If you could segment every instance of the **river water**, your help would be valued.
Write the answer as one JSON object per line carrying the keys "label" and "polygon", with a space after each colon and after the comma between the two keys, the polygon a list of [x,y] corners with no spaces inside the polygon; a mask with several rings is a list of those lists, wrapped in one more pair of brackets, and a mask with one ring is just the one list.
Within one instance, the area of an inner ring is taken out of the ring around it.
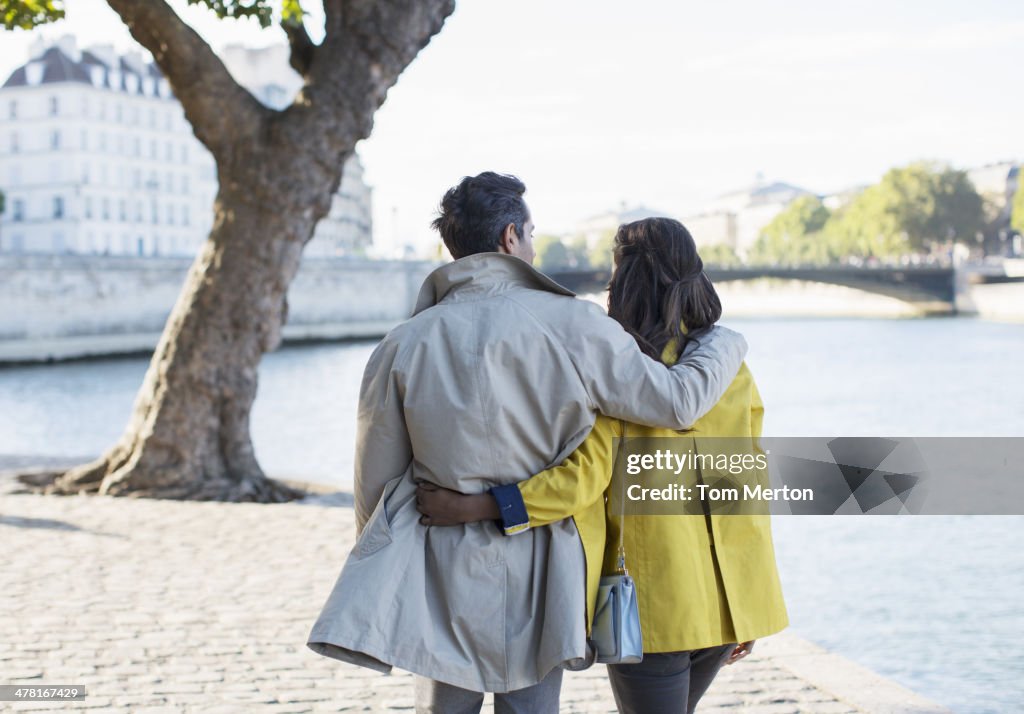
{"label": "river water", "polygon": [[[959,712],[1018,712],[1024,699],[1024,516],[846,516],[842,517],[779,517],[773,521],[778,557],[793,630]],[[751,346],[748,360],[766,404],[765,434],[775,436],[1024,436],[1024,326],[964,318],[890,320],[837,318],[771,319],[727,321],[746,335]],[[373,344],[288,347],[264,358],[252,429],[258,456],[269,474],[350,487],[356,399],[362,370]],[[0,458],[29,455],[93,456],[119,436],[146,367],[143,359],[119,359],[46,366],[0,369]]]}

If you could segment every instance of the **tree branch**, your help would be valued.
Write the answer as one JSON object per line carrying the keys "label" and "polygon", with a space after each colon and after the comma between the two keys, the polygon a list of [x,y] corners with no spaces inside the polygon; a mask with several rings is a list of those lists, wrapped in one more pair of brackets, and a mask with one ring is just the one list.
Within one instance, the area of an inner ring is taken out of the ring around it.
{"label": "tree branch", "polygon": [[417,55],[441,29],[446,19],[454,10],[455,0],[324,0],[327,33],[318,50],[317,60],[311,71],[307,88],[311,106],[309,117],[312,126],[334,128],[324,138],[331,146],[324,146],[319,155],[324,158],[349,152],[357,141],[368,136],[372,128],[374,114],[383,102],[388,90]]}
{"label": "tree branch", "polygon": [[345,14],[344,10],[345,0],[323,0],[323,7],[325,15],[325,39],[333,36],[337,37],[342,34],[344,27],[344,18]]}
{"label": "tree branch", "polygon": [[120,16],[134,38],[153,55],[154,60],[170,84],[198,138],[214,155],[219,162],[233,153],[232,148],[259,132],[261,124],[269,112],[250,94],[236,82],[209,45],[163,0],[107,0],[108,5]]}
{"label": "tree branch", "polygon": [[309,36],[304,26],[301,22],[282,22],[281,26],[288,38],[290,49],[290,64],[303,78],[307,75],[311,66],[316,46]]}

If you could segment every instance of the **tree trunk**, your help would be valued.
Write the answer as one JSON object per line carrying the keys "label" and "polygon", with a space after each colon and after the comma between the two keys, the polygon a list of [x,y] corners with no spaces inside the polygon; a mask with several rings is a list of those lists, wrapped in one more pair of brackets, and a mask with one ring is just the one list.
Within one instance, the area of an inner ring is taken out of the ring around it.
{"label": "tree trunk", "polygon": [[107,0],[139,42],[149,50],[172,86],[198,139],[211,151],[217,163],[219,186],[213,230],[193,265],[155,351],[122,439],[95,462],[71,469],[44,486],[38,476],[24,482],[50,493],[81,493],[210,500],[284,501],[304,494],[265,477],[256,459],[250,437],[249,414],[256,395],[258,367],[262,354],[278,347],[287,311],[286,292],[317,222],[326,214],[356,142],[370,134],[374,114],[399,75],[438,31],[454,9],[454,0],[324,0],[326,39],[314,46],[301,25],[285,26],[292,52],[291,63],[306,81],[293,105],[279,112],[263,107],[235,82],[209,46],[162,0]]}
{"label": "tree trunk", "polygon": [[193,264],[152,359],[134,407],[134,414],[119,442],[97,461],[68,471],[48,488],[49,493],[97,492],[101,494],[188,499],[277,502],[302,496],[301,492],[266,478],[256,459],[250,436],[249,413],[256,395],[259,363],[263,353],[277,348],[287,311],[286,291],[299,266],[302,248],[311,236],[316,223],[329,208],[331,195],[341,176],[341,163],[320,188],[294,189],[290,195],[277,193],[274,203],[261,199],[274,193],[265,167],[294,165],[296,154],[276,156],[270,152],[244,162],[244,181],[222,176],[215,221],[211,234]]}

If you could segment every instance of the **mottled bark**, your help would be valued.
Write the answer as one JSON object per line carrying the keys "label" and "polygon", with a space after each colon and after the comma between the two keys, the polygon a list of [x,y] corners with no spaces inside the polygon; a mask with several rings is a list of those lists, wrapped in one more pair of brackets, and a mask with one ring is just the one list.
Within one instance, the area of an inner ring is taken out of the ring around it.
{"label": "mottled bark", "polygon": [[287,312],[286,292],[297,270],[302,252],[340,183],[342,167],[357,141],[370,134],[373,115],[404,68],[439,29],[454,8],[452,0],[326,1],[327,34],[322,45],[313,46],[305,32],[289,31],[294,65],[305,71],[306,85],[293,105],[280,113],[262,107],[232,79],[211,49],[161,0],[108,0],[138,41],[150,50],[182,103],[197,136],[215,155],[220,183],[211,235],[197,256],[155,352],[135,403],[133,415],[121,439],[102,458],[64,473],[47,490],[52,493],[96,492],[109,495],[228,500],[282,501],[301,494],[265,477],[254,455],[249,425],[261,355],[278,347]]}

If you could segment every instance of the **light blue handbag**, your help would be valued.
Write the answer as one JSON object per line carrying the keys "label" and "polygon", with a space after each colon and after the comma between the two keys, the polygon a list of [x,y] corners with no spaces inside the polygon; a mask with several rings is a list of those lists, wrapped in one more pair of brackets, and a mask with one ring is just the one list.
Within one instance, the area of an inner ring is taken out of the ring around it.
{"label": "light blue handbag", "polygon": [[[624,525],[625,515],[623,514],[620,532],[617,574],[601,576],[592,630],[592,643],[596,651],[596,661],[605,664],[632,664],[642,661],[643,649],[636,587],[626,568],[624,544]],[[619,456],[623,452],[625,437],[625,425],[623,422],[623,435],[619,445]],[[623,477],[622,481],[623,499],[625,496],[625,481]]]}

